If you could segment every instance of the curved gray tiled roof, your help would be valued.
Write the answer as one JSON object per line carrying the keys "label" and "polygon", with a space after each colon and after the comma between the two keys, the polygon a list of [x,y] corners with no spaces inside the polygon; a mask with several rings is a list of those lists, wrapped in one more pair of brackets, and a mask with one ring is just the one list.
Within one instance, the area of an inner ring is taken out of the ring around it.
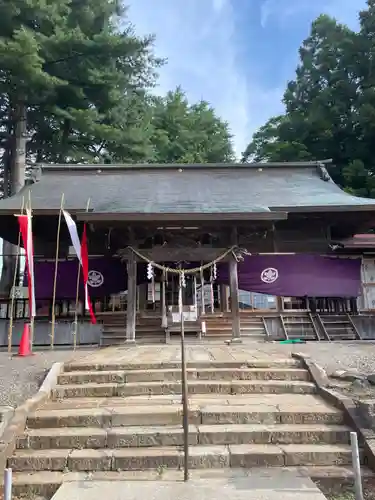
{"label": "curved gray tiled roof", "polygon": [[[58,210],[60,206],[61,194],[65,195],[65,209],[73,211],[84,210],[90,196],[90,209],[96,213],[153,214],[177,214],[181,213],[204,214],[250,213],[275,211],[358,210],[375,210],[375,200],[351,196],[340,189],[327,174],[323,165],[316,163],[294,163],[274,164],[199,165],[101,165],[81,166],[77,165],[45,166],[41,167],[42,173],[36,183],[22,190],[31,190],[32,210]],[[16,196],[0,201],[0,213],[20,209],[22,195],[28,197],[27,192]]]}

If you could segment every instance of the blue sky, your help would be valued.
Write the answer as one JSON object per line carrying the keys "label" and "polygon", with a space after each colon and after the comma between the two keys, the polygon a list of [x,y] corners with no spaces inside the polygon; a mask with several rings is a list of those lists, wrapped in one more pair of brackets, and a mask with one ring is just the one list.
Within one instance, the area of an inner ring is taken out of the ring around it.
{"label": "blue sky", "polygon": [[365,0],[145,0],[124,0],[129,6],[128,15],[138,34],[152,33],[156,35],[156,55],[167,58],[168,64],[161,69],[159,83],[156,92],[162,94],[180,84],[192,102],[202,99],[209,101],[215,108],[220,116],[229,122],[237,155],[244,150],[253,132],[269,118],[283,110],[281,99],[287,81],[293,78],[298,58],[298,49],[302,40],[308,36],[311,23],[319,14],[324,13],[334,16],[337,20],[355,29],[358,24],[358,13],[365,5]]}

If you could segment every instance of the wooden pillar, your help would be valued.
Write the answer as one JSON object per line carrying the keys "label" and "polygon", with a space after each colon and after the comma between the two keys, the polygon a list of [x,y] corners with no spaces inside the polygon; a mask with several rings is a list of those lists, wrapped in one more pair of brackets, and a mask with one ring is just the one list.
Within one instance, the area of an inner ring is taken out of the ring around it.
{"label": "wooden pillar", "polygon": [[236,258],[232,257],[229,263],[230,285],[231,304],[232,316],[232,340],[240,340],[240,323],[239,304],[238,281],[238,274],[237,263]]}
{"label": "wooden pillar", "polygon": [[162,327],[167,329],[168,325],[167,311],[166,302],[166,274],[167,273],[163,272],[160,294],[161,309],[162,321]]}
{"label": "wooden pillar", "polygon": [[201,294],[201,314],[204,315],[205,313],[205,301],[204,284],[205,284],[204,279],[204,274],[202,270],[200,272],[200,276]]}
{"label": "wooden pillar", "polygon": [[[231,299],[232,321],[232,342],[240,342],[240,325],[239,302],[238,279],[238,264],[236,259],[232,255],[229,262],[230,293]],[[237,244],[237,228],[233,226],[231,238],[233,246]]]}
{"label": "wooden pillar", "polygon": [[147,293],[148,291],[147,286],[147,282],[146,284],[142,284],[138,285],[138,294],[139,300],[138,298],[139,311],[142,312],[146,309],[147,299]]}
{"label": "wooden pillar", "polygon": [[132,251],[127,262],[128,282],[127,305],[127,315],[126,338],[126,342],[135,342],[136,316],[136,303],[137,275],[137,264],[134,253]]}
{"label": "wooden pillar", "polygon": [[229,310],[229,303],[228,299],[229,294],[228,292],[229,290],[227,285],[220,285],[220,299],[221,311],[224,312],[228,312]]}

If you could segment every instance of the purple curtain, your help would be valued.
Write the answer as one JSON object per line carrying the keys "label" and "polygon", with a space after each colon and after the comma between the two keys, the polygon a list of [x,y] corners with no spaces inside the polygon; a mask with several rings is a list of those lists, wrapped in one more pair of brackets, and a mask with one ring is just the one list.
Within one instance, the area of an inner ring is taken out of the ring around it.
{"label": "purple curtain", "polygon": [[[357,297],[361,292],[361,259],[332,258],[314,255],[302,254],[300,255],[283,255],[247,256],[244,261],[238,264],[238,278],[239,288],[243,290],[279,296],[307,297]],[[229,285],[228,265],[222,264],[218,271],[218,281]]]}
{"label": "purple curtain", "polygon": [[[93,258],[89,260],[89,289],[90,297],[95,298],[104,297],[127,289],[127,278],[126,265],[118,259],[108,258]],[[78,260],[59,261],[57,272],[56,299],[73,299],[76,295],[76,289],[78,265]],[[53,294],[53,289],[55,266],[54,262],[34,262],[35,286],[35,291],[36,299],[43,299],[52,298]],[[80,281],[80,298],[84,297],[83,277],[81,272]],[[25,275],[24,281],[24,285],[27,286],[27,275]]]}

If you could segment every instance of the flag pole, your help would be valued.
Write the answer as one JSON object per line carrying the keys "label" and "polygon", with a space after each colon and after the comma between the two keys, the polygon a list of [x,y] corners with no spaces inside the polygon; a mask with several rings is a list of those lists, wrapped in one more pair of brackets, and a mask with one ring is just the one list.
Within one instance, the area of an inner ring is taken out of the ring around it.
{"label": "flag pole", "polygon": [[[79,291],[80,278],[81,270],[81,264],[79,260],[78,261],[77,281],[76,284],[76,292],[75,313],[74,325],[73,338],[73,344],[74,350],[76,350],[77,344],[78,319],[78,313]],[[86,209],[86,214],[89,210],[89,208],[91,199],[89,197],[87,202]]]}
{"label": "flag pole", "polygon": [[[10,317],[9,321],[8,340],[8,353],[11,354],[12,344],[13,322],[14,305],[15,299],[15,290],[18,272],[18,268],[20,257],[21,234],[21,230],[19,230],[17,248],[16,259],[13,280],[11,300]],[[24,197],[22,197],[21,212],[19,213],[23,214],[24,208]]]}
{"label": "flag pole", "polygon": [[58,221],[57,231],[56,246],[55,265],[54,280],[53,289],[52,310],[51,333],[51,340],[50,347],[52,351],[54,348],[55,324],[55,310],[56,294],[57,276],[58,264],[59,254],[60,234],[61,224],[62,212],[64,204],[64,193],[62,193]]}
{"label": "flag pole", "polygon": [[[30,303],[30,298],[29,296],[30,328],[30,349],[32,353],[33,351],[34,333],[34,319],[35,321],[33,310],[33,301],[35,300],[35,293],[33,298],[32,296],[31,298],[31,302]],[[31,226],[32,222],[32,217],[31,196],[31,192],[29,189],[28,194],[28,209],[30,213],[30,221],[29,223]],[[35,291],[34,272],[33,274],[33,288]],[[34,258],[34,252],[32,252],[33,254],[28,258],[32,259]],[[31,237],[32,235],[32,229],[30,229],[31,233]],[[28,279],[30,279],[29,276]]]}

